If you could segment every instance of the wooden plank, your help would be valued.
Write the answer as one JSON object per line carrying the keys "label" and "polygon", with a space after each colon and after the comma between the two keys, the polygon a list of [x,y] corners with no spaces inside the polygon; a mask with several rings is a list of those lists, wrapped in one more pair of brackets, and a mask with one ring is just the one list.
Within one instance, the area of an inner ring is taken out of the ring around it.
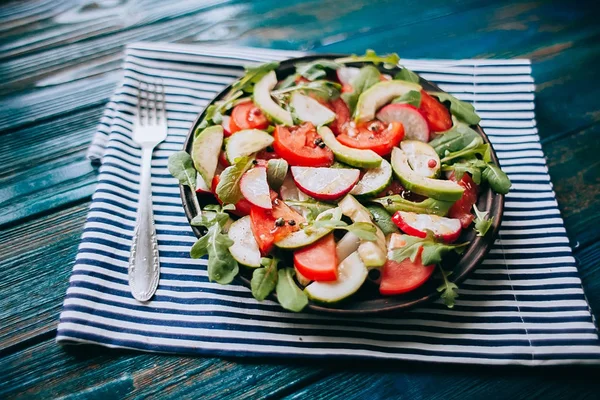
{"label": "wooden plank", "polygon": [[268,395],[273,398],[307,382],[313,381],[323,375],[323,370],[313,365],[276,364],[272,365],[240,360],[223,360],[215,358],[186,357],[136,353],[89,346],[81,346],[62,349],[51,339],[5,357],[0,362],[0,373],[3,383],[0,387],[0,397],[7,398],[22,396],[41,398],[55,398],[63,396],[80,399],[92,397],[97,398],[106,393],[111,398],[149,397],[172,398],[189,397],[207,399],[221,399],[225,398],[246,399],[264,398]]}
{"label": "wooden plank", "polygon": [[[598,156],[600,152],[600,124],[596,122],[593,126],[544,144],[543,148],[547,157],[550,175],[556,192],[558,202],[571,242],[575,247],[582,248],[600,240],[600,183],[600,160]],[[600,303],[595,308],[600,311]]]}
{"label": "wooden plank", "polygon": [[0,292],[3,294],[0,299],[0,351],[55,329],[63,299],[68,285],[68,280],[73,265],[89,204],[83,203],[71,208],[21,224],[15,227],[0,231]]}
{"label": "wooden plank", "polygon": [[524,369],[487,366],[476,370],[471,367],[408,363],[391,363],[362,362],[353,364],[347,363],[331,375],[290,395],[285,399],[326,399],[330,400],[355,398],[384,399],[477,399],[490,398],[494,399],[585,398],[595,398],[597,391],[597,384],[592,370],[586,367],[577,367],[545,369]]}

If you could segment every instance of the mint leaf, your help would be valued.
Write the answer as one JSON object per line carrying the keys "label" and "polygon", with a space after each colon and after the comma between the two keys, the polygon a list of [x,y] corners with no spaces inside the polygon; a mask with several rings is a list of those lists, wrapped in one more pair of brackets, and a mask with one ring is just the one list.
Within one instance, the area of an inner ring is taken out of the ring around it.
{"label": "mint leaf", "polygon": [[420,79],[418,75],[412,71],[404,67],[394,76],[394,80],[401,80],[413,83],[419,83]]}
{"label": "mint leaf", "polygon": [[171,155],[168,160],[168,169],[172,176],[178,180],[180,184],[188,186],[192,191],[196,191],[196,171],[191,157],[186,151],[179,151]]}
{"label": "mint leaf", "polygon": [[400,57],[395,53],[393,53],[381,56],[378,56],[374,50],[368,49],[365,54],[361,56],[354,54],[352,56],[339,58],[335,60],[336,63],[341,64],[361,62],[369,62],[378,65],[383,63],[384,67],[388,69],[395,68],[400,61]]}
{"label": "mint leaf", "polygon": [[228,167],[221,173],[219,182],[216,189],[216,193],[219,199],[224,203],[236,204],[242,197],[240,186],[240,180],[245,172],[252,167],[254,158],[255,157],[241,157],[235,160],[234,164]]}
{"label": "mint leaf", "polygon": [[455,304],[455,300],[458,296],[457,289],[458,291],[458,286],[454,283],[449,281],[448,278],[453,272],[446,272],[440,267],[441,274],[444,281],[442,285],[437,288],[437,291],[442,293],[441,298],[446,306],[449,308],[453,308]]}
{"label": "mint leaf", "polygon": [[493,217],[491,218],[488,217],[488,211],[482,211],[484,212],[479,211],[476,205],[474,203],[473,208],[476,216],[474,228],[478,236],[482,237],[486,235],[493,223]]}
{"label": "mint leaf", "polygon": [[279,303],[284,309],[295,312],[301,312],[308,303],[308,299],[306,295],[297,285],[294,279],[295,272],[293,268],[286,268],[278,270],[278,277],[276,285],[276,292]]}
{"label": "mint leaf", "polygon": [[503,194],[507,194],[509,191],[511,186],[511,182],[507,175],[496,165],[488,162],[487,168],[482,172],[482,176],[483,180],[488,182],[490,186],[496,193]]}
{"label": "mint leaf", "polygon": [[278,261],[275,257],[271,259],[267,258],[260,261],[267,261],[262,265],[266,264],[265,267],[254,270],[251,281],[251,290],[254,298],[259,301],[263,300],[275,289],[278,278],[277,265]]}
{"label": "mint leaf", "polygon": [[377,68],[371,65],[369,65],[360,69],[358,75],[351,80],[352,91],[341,95],[342,98],[348,106],[351,113],[355,110],[358,99],[361,94],[372,86],[379,82],[381,74]]}
{"label": "mint leaf", "polygon": [[474,107],[469,103],[462,101],[451,95],[447,93],[443,92],[429,92],[429,94],[438,98],[441,102],[450,101],[450,112],[460,120],[470,125],[475,125],[479,123],[481,119],[476,113]]}

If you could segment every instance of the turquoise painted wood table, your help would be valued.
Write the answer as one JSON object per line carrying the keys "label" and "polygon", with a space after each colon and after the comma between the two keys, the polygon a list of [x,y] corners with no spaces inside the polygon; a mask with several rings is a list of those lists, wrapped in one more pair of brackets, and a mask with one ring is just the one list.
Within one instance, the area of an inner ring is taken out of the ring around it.
{"label": "turquoise painted wood table", "polygon": [[0,6],[0,374],[0,398],[27,397],[127,398],[134,397],[179,398],[367,398],[371,399],[470,398],[598,398],[598,369],[588,367],[534,368],[487,367],[377,362],[350,363],[260,359],[250,360],[168,356],[120,351],[88,346],[64,349],[53,342],[59,313],[97,173],[84,156],[104,106],[120,78],[120,65],[125,44],[136,41],[159,41],[242,45],[323,52],[394,51],[407,58],[532,58],[536,90],[536,116],[553,183],[592,310],[600,310],[600,71],[600,28],[597,3],[573,0],[512,2],[496,0],[317,1],[229,0],[191,1],[95,1],[47,0],[9,2]]}

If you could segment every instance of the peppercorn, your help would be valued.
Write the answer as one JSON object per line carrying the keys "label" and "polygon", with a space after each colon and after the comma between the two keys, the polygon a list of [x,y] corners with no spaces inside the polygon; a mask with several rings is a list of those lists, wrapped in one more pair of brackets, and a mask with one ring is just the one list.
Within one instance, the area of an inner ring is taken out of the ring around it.
{"label": "peppercorn", "polygon": [[387,200],[387,204],[390,205],[394,204],[393,203],[392,199],[388,198]]}
{"label": "peppercorn", "polygon": [[323,142],[321,138],[318,138],[314,139],[314,144],[318,146]]}
{"label": "peppercorn", "polygon": [[279,218],[275,221],[275,225],[279,227],[283,226],[285,224],[285,220],[281,217]]}
{"label": "peppercorn", "polygon": [[322,148],[321,149],[325,148],[326,144],[325,146],[325,143],[321,142],[318,144],[318,147]]}
{"label": "peppercorn", "polygon": [[258,163],[258,162],[255,158],[253,161],[252,159],[252,164],[255,165],[259,164]]}
{"label": "peppercorn", "polygon": [[288,223],[290,226],[294,226],[296,225],[296,221],[294,220],[289,220]]}

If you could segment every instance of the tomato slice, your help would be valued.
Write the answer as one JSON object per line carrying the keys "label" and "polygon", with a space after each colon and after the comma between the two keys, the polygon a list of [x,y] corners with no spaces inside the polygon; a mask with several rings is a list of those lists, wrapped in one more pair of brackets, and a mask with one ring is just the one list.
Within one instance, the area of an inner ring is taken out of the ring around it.
{"label": "tomato slice", "polygon": [[[448,217],[459,219],[463,228],[467,228],[475,218],[471,210],[473,206],[477,201],[478,193],[478,185],[474,182],[469,174],[465,173],[457,183],[465,189],[461,198],[455,202],[449,210]],[[449,179],[455,181],[456,181],[454,173],[451,173]]]}
{"label": "tomato slice", "polygon": [[[249,215],[252,205],[249,201],[242,197],[235,205],[236,209],[229,212],[235,215],[240,217],[244,216]],[[221,205],[223,204],[216,194],[216,188],[220,180],[220,175],[214,175],[211,185],[211,189],[217,200]]]}
{"label": "tomato slice", "polygon": [[334,112],[335,112],[336,116],[335,120],[329,125],[333,133],[337,135],[345,131],[345,127],[350,121],[350,111],[347,105],[341,98],[338,98],[325,105]]}
{"label": "tomato slice", "polygon": [[248,129],[266,129],[269,125],[269,121],[260,108],[251,102],[246,102],[236,105],[232,111],[229,126],[230,133],[233,134],[241,130]]}
{"label": "tomato slice", "polygon": [[336,250],[336,244],[332,233],[310,245],[294,252],[294,264],[298,271],[305,277],[310,280],[317,281],[333,281],[337,280],[337,270],[338,262]]}
{"label": "tomato slice", "polygon": [[[423,248],[421,247],[418,252],[417,256],[413,262],[408,258],[399,263],[392,260],[387,260],[382,270],[379,290],[381,295],[396,295],[406,293],[416,289],[425,283],[433,273],[435,269],[435,265],[424,266],[421,261],[421,255]],[[390,247],[397,248],[406,245],[402,240],[400,235],[392,237],[392,241],[396,241],[397,245]]]}
{"label": "tomato slice", "polygon": [[436,99],[423,90],[421,90],[421,103],[419,109],[422,115],[424,116],[428,123],[430,130],[435,132],[446,131],[452,127],[452,121],[450,113],[445,106]]}
{"label": "tomato slice", "polygon": [[337,136],[339,142],[349,147],[360,149],[369,149],[382,156],[389,154],[395,146],[397,146],[404,137],[404,128],[402,124],[398,122],[392,122],[388,124],[378,120],[373,120],[358,125],[354,127],[348,123],[343,133]]}
{"label": "tomato slice", "polygon": [[333,164],[334,158],[332,151],[326,147],[319,147],[314,141],[319,137],[313,124],[309,123],[305,123],[299,126],[289,127],[277,125],[274,132],[274,141],[273,145],[275,152],[293,166],[328,167]]}
{"label": "tomato slice", "polygon": [[[272,200],[273,209],[269,210],[255,206],[251,206],[250,215],[252,232],[258,244],[262,255],[267,255],[272,249],[275,242],[300,229],[300,224],[306,220],[303,217],[292,209],[283,201],[276,198]],[[282,218],[286,222],[281,226],[277,226],[276,222],[278,218]],[[293,225],[289,224],[291,220],[295,221]]]}

